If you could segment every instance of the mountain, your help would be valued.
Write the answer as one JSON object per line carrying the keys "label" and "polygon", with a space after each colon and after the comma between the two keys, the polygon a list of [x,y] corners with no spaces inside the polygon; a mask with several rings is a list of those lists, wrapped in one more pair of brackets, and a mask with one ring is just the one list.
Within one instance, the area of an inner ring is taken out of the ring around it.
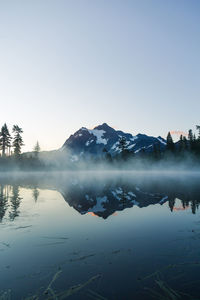
{"label": "mountain", "polygon": [[128,150],[134,153],[138,153],[143,150],[146,152],[150,152],[153,150],[153,146],[155,145],[159,146],[161,150],[164,150],[166,146],[166,140],[161,137],[156,137],[148,136],[144,134],[138,134],[134,136],[129,133],[125,133],[122,131],[116,130],[105,123],[98,126],[91,130],[83,127],[76,132],[67,139],[61,149],[63,150],[65,149],[70,150],[76,161],[80,156],[91,155],[102,155],[103,149],[105,149],[112,155],[118,154],[120,152],[119,145],[119,140],[121,137],[125,137],[127,142]]}

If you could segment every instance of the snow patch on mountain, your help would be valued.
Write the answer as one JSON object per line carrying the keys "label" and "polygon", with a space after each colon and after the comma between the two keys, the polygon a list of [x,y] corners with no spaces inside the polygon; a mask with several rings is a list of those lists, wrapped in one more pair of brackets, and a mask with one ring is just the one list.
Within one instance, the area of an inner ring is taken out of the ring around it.
{"label": "snow patch on mountain", "polygon": [[137,153],[139,152],[143,149],[145,149],[145,147],[142,147],[138,149],[134,152]]}
{"label": "snow patch on mountain", "polygon": [[166,142],[164,141],[159,137],[157,137],[157,140],[164,145],[166,145]]}
{"label": "snow patch on mountain", "polygon": [[120,150],[119,147],[119,142],[117,142],[119,141],[115,142],[111,148],[111,150],[116,151]]}
{"label": "snow patch on mountain", "polygon": [[118,146],[116,145],[120,143],[117,141],[116,144],[115,142],[111,148],[113,150]]}
{"label": "snow patch on mountain", "polygon": [[106,131],[97,129],[89,130],[88,128],[88,131],[89,133],[94,135],[96,138],[96,144],[102,144],[106,145],[107,144],[107,140],[104,138],[103,137],[105,133],[105,132]]}
{"label": "snow patch on mountain", "polygon": [[133,137],[129,139],[132,141],[134,141],[139,138],[136,136],[131,136]]}
{"label": "snow patch on mountain", "polygon": [[85,145],[88,146],[94,141],[93,138],[92,140],[88,140]]}
{"label": "snow patch on mountain", "polygon": [[133,148],[136,144],[131,144],[133,145],[130,145],[126,148],[129,150]]}

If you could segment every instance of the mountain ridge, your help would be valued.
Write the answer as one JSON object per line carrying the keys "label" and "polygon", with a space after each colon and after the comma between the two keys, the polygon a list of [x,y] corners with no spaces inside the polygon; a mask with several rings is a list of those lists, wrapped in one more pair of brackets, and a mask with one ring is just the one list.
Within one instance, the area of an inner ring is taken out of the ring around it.
{"label": "mountain ridge", "polygon": [[142,151],[148,152],[152,152],[155,145],[159,147],[161,151],[165,149],[166,145],[166,140],[160,136],[156,137],[146,135],[140,133],[136,135],[132,135],[131,133],[126,133],[120,130],[116,130],[108,125],[106,122],[102,124],[97,126],[92,129],[87,129],[86,127],[82,127],[68,138],[65,142],[61,148],[61,150],[70,150],[72,154],[78,156],[78,157],[83,156],[94,155],[101,156],[104,149],[108,152],[113,156],[120,153],[119,144],[120,138],[125,137],[128,151],[134,153],[139,153]]}

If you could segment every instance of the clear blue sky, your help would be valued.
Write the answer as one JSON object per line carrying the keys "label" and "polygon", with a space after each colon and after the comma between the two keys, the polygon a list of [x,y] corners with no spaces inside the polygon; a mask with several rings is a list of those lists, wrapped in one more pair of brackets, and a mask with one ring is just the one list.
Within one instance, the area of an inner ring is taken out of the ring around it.
{"label": "clear blue sky", "polygon": [[1,125],[6,121],[8,125],[17,124],[24,129],[25,150],[31,150],[37,139],[43,149],[55,149],[61,146],[69,135],[83,126],[90,128],[105,122],[114,127],[133,134],[142,133],[156,136],[160,135],[165,137],[169,130],[177,130],[186,131],[200,122],[200,0],[194,0],[55,0],[12,0],[0,0],[0,95]]}

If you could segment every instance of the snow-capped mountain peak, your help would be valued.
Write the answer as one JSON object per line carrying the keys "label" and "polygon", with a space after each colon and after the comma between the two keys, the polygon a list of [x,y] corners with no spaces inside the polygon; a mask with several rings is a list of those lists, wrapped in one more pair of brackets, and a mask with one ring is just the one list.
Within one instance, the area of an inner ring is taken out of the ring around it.
{"label": "snow-capped mountain peak", "polygon": [[88,129],[84,127],[81,128],[68,138],[61,149],[68,149],[76,155],[93,155],[102,155],[103,150],[106,149],[112,156],[120,152],[119,145],[119,141],[123,136],[126,140],[126,145],[128,150],[134,153],[139,153],[142,149],[150,153],[153,149],[154,144],[159,145],[160,149],[166,148],[166,141],[161,137],[154,137],[143,134],[132,135],[131,133],[126,133],[120,130],[116,130],[105,123],[101,125],[97,125],[94,129]]}

